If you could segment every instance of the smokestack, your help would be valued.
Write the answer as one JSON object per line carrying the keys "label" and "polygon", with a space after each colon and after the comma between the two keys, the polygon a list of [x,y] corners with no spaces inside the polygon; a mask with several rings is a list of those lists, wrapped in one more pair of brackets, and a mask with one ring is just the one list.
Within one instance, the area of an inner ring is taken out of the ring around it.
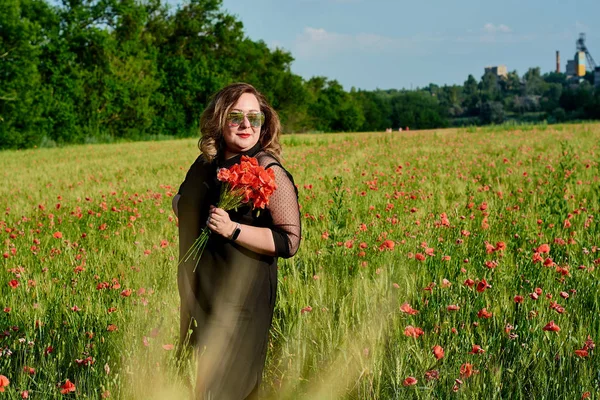
{"label": "smokestack", "polygon": [[556,51],[556,73],[560,73],[560,52],[558,51]]}

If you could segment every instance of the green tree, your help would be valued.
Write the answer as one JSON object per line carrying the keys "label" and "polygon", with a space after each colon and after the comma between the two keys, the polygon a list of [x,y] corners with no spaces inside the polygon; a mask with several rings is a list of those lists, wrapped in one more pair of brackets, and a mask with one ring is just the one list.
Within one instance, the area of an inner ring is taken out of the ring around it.
{"label": "green tree", "polygon": [[480,100],[479,90],[477,80],[472,76],[474,75],[469,75],[467,79],[464,83],[463,89],[464,97],[464,106],[467,110],[467,114],[474,116],[479,114],[479,110]]}
{"label": "green tree", "polygon": [[42,115],[47,101],[47,94],[42,86],[41,76],[38,68],[40,53],[40,47],[46,39],[47,23],[53,20],[53,11],[44,1],[32,0],[3,0],[0,4],[0,148],[15,148],[39,145],[43,136],[43,122]]}

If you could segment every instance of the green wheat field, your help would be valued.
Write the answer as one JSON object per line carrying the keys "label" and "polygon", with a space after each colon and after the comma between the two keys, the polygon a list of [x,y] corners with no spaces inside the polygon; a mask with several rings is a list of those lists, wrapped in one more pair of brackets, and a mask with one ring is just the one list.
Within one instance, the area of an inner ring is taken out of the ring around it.
{"label": "green wheat field", "polygon": [[[278,295],[263,383],[267,399],[563,399],[600,398],[600,357],[594,343],[600,340],[600,124],[501,127],[383,133],[292,135],[283,137],[283,163],[296,179],[302,216],[303,242],[295,258],[279,261]],[[170,201],[199,152],[195,139],[0,152],[0,247],[0,376],[0,398],[185,399],[189,394],[182,381],[195,374],[192,360],[178,371],[175,361],[179,322],[176,276],[178,251],[177,222]]]}

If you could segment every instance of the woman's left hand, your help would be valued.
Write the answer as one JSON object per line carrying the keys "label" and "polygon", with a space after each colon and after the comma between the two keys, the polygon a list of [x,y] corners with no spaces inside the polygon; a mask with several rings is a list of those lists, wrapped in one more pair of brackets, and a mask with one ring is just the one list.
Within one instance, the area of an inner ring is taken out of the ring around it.
{"label": "woman's left hand", "polygon": [[207,227],[214,232],[219,234],[225,237],[230,237],[235,227],[235,223],[232,222],[230,218],[228,213],[224,210],[220,208],[215,207],[211,205],[209,210],[209,214],[207,222]]}

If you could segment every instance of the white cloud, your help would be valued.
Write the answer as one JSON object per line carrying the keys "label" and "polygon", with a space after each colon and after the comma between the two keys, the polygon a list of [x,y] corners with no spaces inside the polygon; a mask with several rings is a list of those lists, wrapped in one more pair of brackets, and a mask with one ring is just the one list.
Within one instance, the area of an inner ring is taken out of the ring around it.
{"label": "white cloud", "polygon": [[483,28],[484,31],[488,33],[510,33],[512,32],[511,28],[504,24],[495,25],[492,23],[486,23]]}
{"label": "white cloud", "polygon": [[383,53],[392,52],[411,47],[415,43],[415,39],[396,38],[383,36],[370,33],[346,34],[326,31],[325,29],[321,28],[306,27],[302,33],[296,39],[294,46],[293,53],[301,57],[306,58],[329,56],[344,53],[357,51],[371,53]]}

